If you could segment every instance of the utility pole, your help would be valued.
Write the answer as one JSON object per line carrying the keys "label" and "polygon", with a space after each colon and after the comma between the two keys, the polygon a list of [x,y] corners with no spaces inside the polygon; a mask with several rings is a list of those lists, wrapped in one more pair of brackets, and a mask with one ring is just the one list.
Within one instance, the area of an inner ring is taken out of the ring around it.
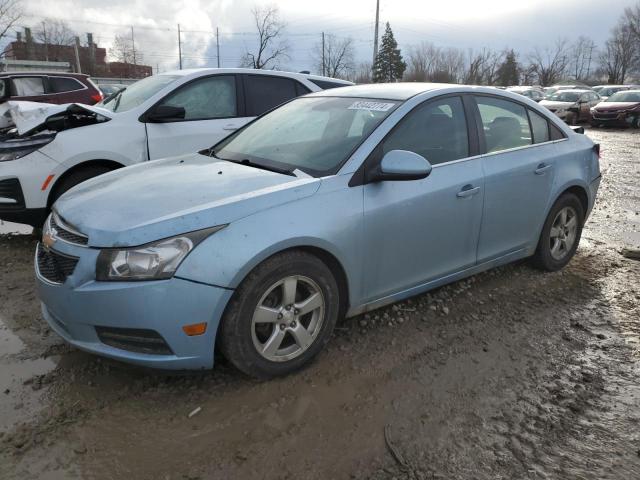
{"label": "utility pole", "polygon": [[219,36],[219,30],[217,26],[216,29],[216,41],[217,61],[217,67],[220,68],[220,55]]}
{"label": "utility pole", "polygon": [[178,40],[179,58],[179,68],[181,71],[182,67],[182,63],[181,48],[181,41],[180,26],[178,23]]}
{"label": "utility pole", "polygon": [[372,67],[374,66],[377,57],[378,51],[378,42],[379,14],[379,0],[376,0],[376,14],[375,23],[374,44],[373,58]]}
{"label": "utility pole", "polygon": [[132,25],[131,28],[131,32],[132,46],[133,64],[136,65],[136,54],[135,49],[134,30]]}
{"label": "utility pole", "polygon": [[324,76],[326,75],[325,60],[325,34],[326,33],[322,32],[322,75]]}
{"label": "utility pole", "polygon": [[80,62],[79,53],[80,40],[78,36],[75,37],[74,47],[76,63],[76,72],[78,73],[82,73],[81,70],[81,66]]}

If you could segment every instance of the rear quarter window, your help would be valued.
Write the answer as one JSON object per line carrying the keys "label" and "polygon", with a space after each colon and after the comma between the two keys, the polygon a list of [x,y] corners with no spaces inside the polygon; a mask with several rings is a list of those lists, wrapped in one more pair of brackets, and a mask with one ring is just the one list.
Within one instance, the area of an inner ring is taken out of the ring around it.
{"label": "rear quarter window", "polygon": [[60,93],[78,90],[84,89],[85,87],[82,83],[77,80],[73,78],[67,77],[49,77],[49,86],[51,93]]}

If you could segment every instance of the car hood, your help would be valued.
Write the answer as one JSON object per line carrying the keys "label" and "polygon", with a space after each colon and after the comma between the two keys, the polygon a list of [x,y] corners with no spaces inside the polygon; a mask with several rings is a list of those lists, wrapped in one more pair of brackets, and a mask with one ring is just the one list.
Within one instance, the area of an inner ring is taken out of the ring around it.
{"label": "car hood", "polygon": [[28,135],[46,123],[50,118],[61,115],[65,113],[72,114],[76,114],[80,113],[97,115],[106,119],[112,118],[114,113],[106,109],[77,103],[61,104],[62,105],[35,102],[25,101],[9,101],[0,105],[0,127],[5,127],[13,125],[16,127],[19,135]]}
{"label": "car hood", "polygon": [[639,102],[602,102],[597,104],[595,108],[598,111],[614,111],[625,110],[638,107],[640,104]]}
{"label": "car hood", "polygon": [[554,108],[552,109],[557,109],[568,108],[576,104],[574,103],[576,102],[566,102],[556,101],[546,100],[542,100],[539,104],[549,109]]}
{"label": "car hood", "polygon": [[91,247],[111,247],[136,246],[160,239],[213,226],[226,224],[265,209],[312,195],[320,185],[320,180],[300,173],[300,178],[216,159],[201,154],[190,154],[145,163],[111,172],[84,182],[65,193],[54,205],[54,209],[65,222],[87,236]]}

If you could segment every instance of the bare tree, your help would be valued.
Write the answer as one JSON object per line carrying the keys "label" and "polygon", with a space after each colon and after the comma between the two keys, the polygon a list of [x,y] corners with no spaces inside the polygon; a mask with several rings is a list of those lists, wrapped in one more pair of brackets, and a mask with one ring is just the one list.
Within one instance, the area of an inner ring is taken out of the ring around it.
{"label": "bare tree", "polygon": [[595,43],[589,37],[581,36],[572,44],[570,52],[570,61],[571,75],[577,80],[587,80],[590,76],[596,48]]}
{"label": "bare tree", "polygon": [[258,35],[258,43],[257,50],[254,52],[247,50],[241,61],[241,66],[253,68],[257,69],[278,68],[278,61],[284,58],[288,58],[288,45],[282,38],[286,24],[280,20],[278,7],[274,5],[261,7],[255,6],[252,10]]}
{"label": "bare tree", "polygon": [[348,78],[355,67],[354,62],[354,54],[353,39],[349,37],[345,38],[339,38],[334,35],[325,35],[324,46],[321,41],[313,47],[313,57],[317,69],[325,75],[337,78]]}
{"label": "bare tree", "polygon": [[422,42],[418,45],[411,46],[408,50],[407,62],[408,66],[405,76],[405,80],[410,81],[426,81],[430,80],[435,69],[435,65],[438,63],[441,53],[440,48],[429,42]]}
{"label": "bare tree", "polygon": [[624,17],[612,31],[611,37],[607,41],[600,58],[602,68],[607,75],[609,84],[622,84],[627,77],[628,73],[634,69],[638,64],[640,52],[640,47],[630,26]]}
{"label": "bare tree", "polygon": [[366,84],[372,82],[372,62],[361,62],[353,70],[349,79],[355,83],[360,84]]}
{"label": "bare tree", "polygon": [[464,80],[465,76],[465,55],[463,51],[455,48],[443,48],[435,45],[429,42],[422,42],[421,44],[410,47],[407,59],[408,67],[404,79],[407,81],[426,81],[448,83],[457,83]]}
{"label": "bare tree", "polygon": [[640,0],[635,6],[631,7],[627,7],[624,12],[624,17],[625,17],[631,31],[635,38],[637,42],[640,42]]}
{"label": "bare tree", "polygon": [[143,54],[137,48],[134,52],[134,44],[131,37],[127,35],[116,35],[114,42],[109,51],[110,56],[116,60],[116,61],[129,64],[138,63],[143,60]]}
{"label": "bare tree", "polygon": [[61,20],[51,19],[45,19],[37,25],[34,35],[37,40],[44,45],[45,61],[60,59],[60,54],[64,51],[60,47],[71,45],[73,44],[76,34],[73,30],[71,30],[65,22]]}
{"label": "bare tree", "polygon": [[568,48],[568,40],[560,38],[556,41],[553,47],[548,46],[543,49],[536,47],[533,53],[530,54],[529,59],[531,66],[531,71],[536,74],[539,84],[543,86],[548,86],[554,84],[564,76],[568,66],[569,61]]}
{"label": "bare tree", "polygon": [[0,0],[0,39],[4,38],[9,30],[22,18],[23,12],[20,0]]}

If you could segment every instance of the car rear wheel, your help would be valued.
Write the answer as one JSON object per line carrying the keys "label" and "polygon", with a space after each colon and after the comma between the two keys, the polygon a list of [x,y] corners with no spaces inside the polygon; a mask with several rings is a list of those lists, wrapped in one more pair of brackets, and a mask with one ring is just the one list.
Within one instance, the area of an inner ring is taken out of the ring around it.
{"label": "car rear wheel", "polygon": [[224,315],[218,338],[219,345],[224,356],[235,366],[247,375],[263,379],[290,374],[308,364],[321,350],[328,341],[335,325],[339,310],[339,293],[336,281],[328,267],[317,257],[302,251],[288,251],[270,258],[254,269],[242,283],[235,293]]}
{"label": "car rear wheel", "polygon": [[581,202],[575,194],[566,193],[559,198],[553,206],[545,222],[533,260],[535,266],[548,271],[555,271],[559,270],[568,264],[577,249],[581,236],[585,213]]}

